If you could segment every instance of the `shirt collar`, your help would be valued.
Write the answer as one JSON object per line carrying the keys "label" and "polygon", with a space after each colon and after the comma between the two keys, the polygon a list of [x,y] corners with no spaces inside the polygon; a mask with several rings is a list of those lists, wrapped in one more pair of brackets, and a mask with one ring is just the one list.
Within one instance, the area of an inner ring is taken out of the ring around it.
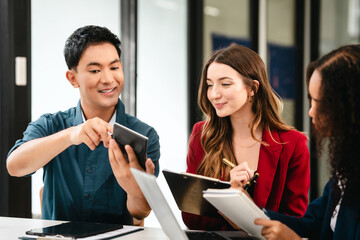
{"label": "shirt collar", "polygon": [[[116,109],[109,123],[114,124],[112,123],[114,117],[114,122],[117,122],[123,125],[126,125],[126,118],[125,107],[121,100],[119,99],[118,98],[118,103],[116,107]],[[75,114],[74,123],[73,121],[74,126],[78,125],[86,121],[82,111],[81,106],[81,101],[79,100],[77,105]]]}
{"label": "shirt collar", "polygon": [[[117,111],[116,108],[109,122],[109,124],[114,125],[116,119],[116,115]],[[82,120],[84,123],[86,120],[83,112],[81,108],[81,112]]]}
{"label": "shirt collar", "polygon": [[111,120],[110,118],[109,124],[114,125],[116,119],[116,115],[117,111],[115,108],[114,115],[113,113]]}

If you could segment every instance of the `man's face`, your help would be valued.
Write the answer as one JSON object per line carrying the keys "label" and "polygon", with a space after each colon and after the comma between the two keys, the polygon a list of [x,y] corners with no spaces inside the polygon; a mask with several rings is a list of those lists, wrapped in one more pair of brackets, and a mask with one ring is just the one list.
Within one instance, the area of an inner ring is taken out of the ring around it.
{"label": "man's face", "polygon": [[121,63],[115,47],[111,43],[103,42],[105,43],[93,44],[88,46],[83,53],[80,59],[76,70],[70,70],[73,75],[73,80],[69,80],[73,86],[79,88],[82,108],[87,111],[98,111],[107,110],[116,106],[118,99],[123,87],[124,77]]}

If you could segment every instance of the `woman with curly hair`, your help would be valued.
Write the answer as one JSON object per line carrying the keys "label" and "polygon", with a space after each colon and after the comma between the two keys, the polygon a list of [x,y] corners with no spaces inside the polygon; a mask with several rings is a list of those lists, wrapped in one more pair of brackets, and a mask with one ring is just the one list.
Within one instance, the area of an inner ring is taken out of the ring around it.
{"label": "woman with curly hair", "polygon": [[[278,113],[282,103],[271,87],[268,80],[265,65],[257,53],[243,46],[234,44],[226,48],[215,51],[203,68],[198,97],[198,103],[207,120],[195,123],[189,142],[189,146],[187,158],[187,172],[203,175],[231,182],[238,186],[242,186],[253,176],[255,171],[260,174],[256,184],[248,190],[257,205],[263,207],[286,214],[301,217],[305,212],[308,202],[308,191],[310,182],[309,155],[306,136],[284,123]],[[202,216],[182,212],[184,223],[191,229],[218,230],[233,230],[231,226],[222,216],[214,217]],[[224,157],[236,166],[232,168],[222,162]]]}
{"label": "woman with curly hair", "polygon": [[[267,239],[301,239],[298,235],[312,239],[360,239],[360,199],[358,191],[360,184],[360,156],[359,152],[360,144],[360,45],[349,45],[338,48],[309,65],[307,72],[307,78],[309,94],[311,98],[311,106],[309,113],[317,133],[317,144],[320,148],[326,146],[328,150],[332,176],[325,188],[322,196],[311,203],[303,218],[293,218],[269,211],[272,220],[258,219],[254,223],[264,226],[262,233]],[[324,146],[323,142],[328,140],[328,144]]]}

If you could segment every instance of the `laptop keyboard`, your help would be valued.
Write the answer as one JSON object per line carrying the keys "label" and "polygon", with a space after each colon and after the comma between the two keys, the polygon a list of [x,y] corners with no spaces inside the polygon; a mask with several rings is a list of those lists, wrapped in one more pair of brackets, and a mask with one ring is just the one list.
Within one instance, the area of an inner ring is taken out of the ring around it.
{"label": "laptop keyboard", "polygon": [[189,240],[205,240],[203,239],[210,240],[225,240],[228,239],[214,232],[209,232],[203,231],[205,232],[199,231],[186,231],[186,235],[188,236]]}

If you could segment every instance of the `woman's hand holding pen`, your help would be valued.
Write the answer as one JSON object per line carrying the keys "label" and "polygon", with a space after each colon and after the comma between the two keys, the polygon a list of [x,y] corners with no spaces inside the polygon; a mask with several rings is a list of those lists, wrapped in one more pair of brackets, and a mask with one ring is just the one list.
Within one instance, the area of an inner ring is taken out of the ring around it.
{"label": "woman's hand holding pen", "polygon": [[230,172],[230,181],[231,187],[236,188],[241,188],[254,176],[254,172],[256,171],[250,169],[247,162],[244,162],[234,167]]}

